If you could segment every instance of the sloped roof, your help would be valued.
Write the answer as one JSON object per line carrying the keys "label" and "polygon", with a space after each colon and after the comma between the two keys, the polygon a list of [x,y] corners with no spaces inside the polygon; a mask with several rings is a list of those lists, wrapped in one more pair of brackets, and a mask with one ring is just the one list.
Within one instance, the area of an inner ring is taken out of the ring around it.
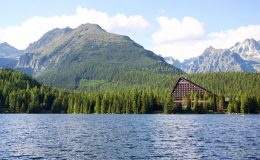
{"label": "sloped roof", "polygon": [[215,94],[203,87],[189,80],[184,77],[180,77],[174,86],[171,93],[172,94],[176,88],[179,82],[182,80],[188,81],[190,83],[202,89],[211,94],[215,95]]}

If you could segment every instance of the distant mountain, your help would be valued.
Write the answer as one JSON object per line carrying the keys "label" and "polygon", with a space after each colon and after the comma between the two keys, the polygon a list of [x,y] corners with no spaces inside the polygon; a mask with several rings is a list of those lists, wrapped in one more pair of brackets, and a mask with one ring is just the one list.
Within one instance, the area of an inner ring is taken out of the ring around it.
{"label": "distant mountain", "polygon": [[33,43],[25,50],[27,53],[19,58],[16,68],[21,69],[34,75],[39,80],[46,84],[58,87],[76,88],[86,80],[98,80],[115,81],[119,80],[124,81],[133,81],[144,73],[150,74],[148,73],[163,74],[168,73],[173,74],[178,73],[182,73],[182,71],[166,63],[162,57],[158,56],[152,52],[144,49],[143,47],[136,43],[128,37],[109,33],[104,30],[99,26],[94,24],[84,24],[75,29],[68,28],[62,29],[55,29],[46,33],[38,41]]}
{"label": "distant mountain", "polygon": [[249,63],[242,59],[241,58],[238,54],[231,51],[227,49],[216,49],[212,47],[208,47],[203,53],[203,54],[194,59],[184,61],[183,66],[186,66],[185,69],[188,73],[207,72],[224,72],[229,71],[234,72],[238,72],[242,71],[247,72],[253,72],[255,71],[253,67],[249,65]]}
{"label": "distant mountain", "polygon": [[251,38],[252,39],[247,39],[242,43],[239,42],[237,43],[232,47],[229,49],[232,51],[239,54],[243,59],[248,60],[259,61],[260,63],[260,43],[255,40]]}
{"label": "distant mountain", "polygon": [[17,60],[16,59],[8,58],[0,58],[0,68],[5,68],[12,69],[16,66],[17,62]]}
{"label": "distant mountain", "polygon": [[12,59],[18,58],[21,54],[22,56],[23,52],[17,49],[5,42],[3,43],[1,43],[0,46],[0,58],[14,58]]}
{"label": "distant mountain", "polygon": [[164,59],[167,63],[172,65],[178,68],[183,70],[185,66],[183,66],[183,64],[177,59],[173,59],[175,58],[168,56],[170,57],[164,57]]}
{"label": "distant mountain", "polygon": [[[200,56],[193,58],[184,60],[184,62],[182,63],[168,63],[174,65],[176,64],[176,68],[177,67],[181,66],[181,69],[188,73],[211,72],[260,72],[260,43],[257,41],[253,39],[246,39],[243,43],[237,42],[235,45],[228,49],[216,49],[212,47],[207,48]],[[166,63],[169,58],[165,59]]]}
{"label": "distant mountain", "polygon": [[252,39],[247,39],[242,43],[237,43],[232,47],[229,49],[240,55],[242,59],[246,60],[257,72],[260,72],[260,41],[257,41],[251,38]]}
{"label": "distant mountain", "polygon": [[0,68],[11,68],[15,67],[16,63],[16,59],[23,54],[23,52],[19,50],[18,50],[7,43],[5,42],[0,44]]}

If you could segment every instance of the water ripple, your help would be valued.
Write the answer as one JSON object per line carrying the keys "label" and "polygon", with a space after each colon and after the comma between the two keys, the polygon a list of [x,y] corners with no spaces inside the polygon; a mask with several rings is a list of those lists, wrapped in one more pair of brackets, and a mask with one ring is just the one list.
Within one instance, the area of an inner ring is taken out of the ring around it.
{"label": "water ripple", "polygon": [[260,115],[248,115],[244,116],[236,115],[52,115],[44,115],[9,114],[7,115],[0,115],[0,159],[260,159]]}

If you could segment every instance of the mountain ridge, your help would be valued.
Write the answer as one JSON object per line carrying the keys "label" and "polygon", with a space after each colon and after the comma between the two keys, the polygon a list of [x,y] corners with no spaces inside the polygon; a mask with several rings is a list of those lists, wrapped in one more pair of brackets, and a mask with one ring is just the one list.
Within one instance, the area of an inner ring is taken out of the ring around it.
{"label": "mountain ridge", "polygon": [[[238,42],[231,47],[226,49],[216,49],[211,46],[205,49],[203,53],[197,57],[192,58],[184,60],[183,63],[177,61],[169,64],[175,65],[175,64],[183,70],[188,73],[213,72],[260,72],[260,43],[252,38],[250,39],[245,39],[242,43]],[[166,62],[168,58],[170,57],[166,57]]]}
{"label": "mountain ridge", "polygon": [[44,47],[48,44],[56,39],[60,36],[64,35],[70,32],[72,29],[68,27],[61,29],[60,28],[56,28],[49,31],[42,36],[39,40],[29,44],[29,45],[25,50],[24,52],[27,53],[31,53],[36,52],[36,49],[43,49],[43,47]]}

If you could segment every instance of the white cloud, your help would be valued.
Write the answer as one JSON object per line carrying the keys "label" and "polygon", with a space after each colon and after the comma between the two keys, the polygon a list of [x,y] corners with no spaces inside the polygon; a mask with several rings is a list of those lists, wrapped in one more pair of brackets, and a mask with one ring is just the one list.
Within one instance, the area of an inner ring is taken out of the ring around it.
{"label": "white cloud", "polygon": [[161,28],[152,35],[153,43],[154,43],[152,49],[155,53],[164,55],[165,56],[171,56],[180,60],[182,60],[200,55],[207,47],[212,46],[216,48],[229,48],[237,42],[241,42],[248,38],[253,38],[260,41],[260,25],[256,25],[242,26],[238,28],[223,31],[208,33],[204,31],[202,23],[195,19],[190,17],[184,17],[182,21],[178,21],[178,20],[174,18],[170,19],[166,17],[157,18]]}
{"label": "white cloud", "polygon": [[108,31],[115,33],[127,35],[131,34],[135,34],[135,30],[142,30],[146,29],[150,24],[140,15],[127,16],[123,14],[118,14],[111,16],[104,12],[100,12],[93,9],[89,9],[80,7],[77,7],[75,14],[69,15],[64,15],[48,17],[42,17],[36,16],[29,19],[16,26],[12,26],[5,28],[0,28],[0,41],[9,43],[19,49],[23,49],[27,47],[29,43],[33,42],[37,40],[45,33],[50,30],[54,28],[63,28],[68,26],[72,28],[75,28],[80,25],[86,23],[90,23],[99,24],[103,28]]}
{"label": "white cloud", "polygon": [[197,20],[191,17],[184,17],[182,21],[178,21],[178,20],[174,18],[170,19],[166,17],[160,17],[157,19],[159,23],[161,28],[152,35],[152,37],[155,43],[167,43],[182,40],[201,37],[204,33],[203,25]]}
{"label": "white cloud", "polygon": [[241,42],[248,38],[253,38],[257,40],[260,40],[260,25],[250,25],[246,26],[242,26],[236,29],[232,29],[224,31],[217,32],[211,33],[208,34],[208,43],[210,43],[215,44],[212,46],[219,48],[228,48],[235,44],[237,42]]}

